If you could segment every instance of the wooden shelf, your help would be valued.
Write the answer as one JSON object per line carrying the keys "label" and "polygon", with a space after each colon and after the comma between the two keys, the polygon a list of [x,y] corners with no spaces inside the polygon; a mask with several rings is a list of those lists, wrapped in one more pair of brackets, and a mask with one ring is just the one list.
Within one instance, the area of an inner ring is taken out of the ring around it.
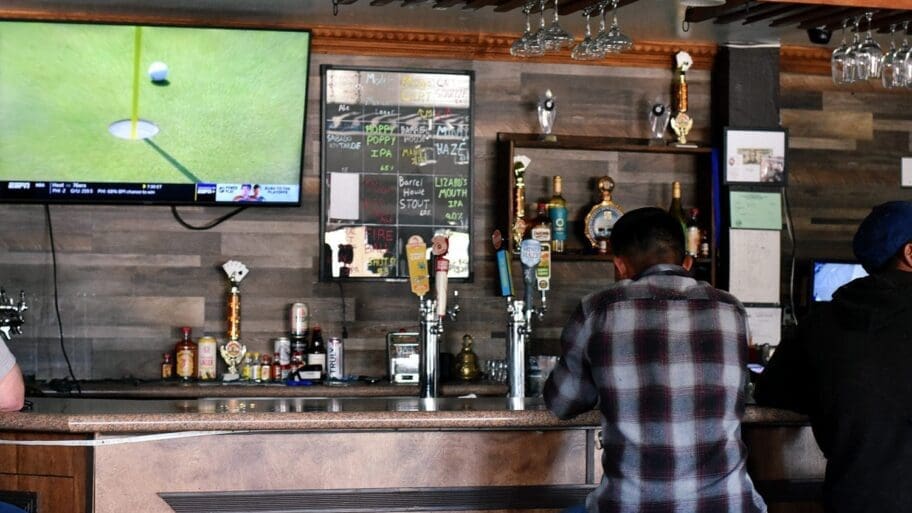
{"label": "wooden shelf", "polygon": [[[622,154],[617,158],[621,162],[641,161],[668,166],[678,165],[694,167],[696,192],[692,205],[699,207],[708,222],[711,233],[715,234],[715,202],[712,183],[714,173],[711,162],[712,147],[696,142],[695,146],[681,147],[649,139],[635,138],[615,138],[556,134],[554,140],[544,140],[539,134],[517,133],[497,133],[498,167],[502,176],[498,183],[497,197],[507,198],[502,209],[498,209],[496,224],[505,236],[506,248],[512,252],[511,229],[517,207],[515,197],[515,176],[513,172],[513,160],[517,149],[535,149],[548,151],[615,152]],[[568,217],[568,249],[563,253],[552,252],[552,259],[555,263],[564,262],[612,262],[613,256],[609,254],[599,254],[588,246],[588,241],[581,232],[582,224],[586,209],[575,205]],[[715,284],[718,263],[714,257],[697,259],[695,265],[708,282]],[[568,159],[567,165],[562,164],[558,174],[565,175],[565,195],[568,176],[579,176]],[[689,157],[682,160],[669,160],[666,156],[681,155]],[[711,240],[711,252],[715,256],[717,241]]]}
{"label": "wooden shelf", "polygon": [[632,138],[612,138],[588,136],[555,135],[556,141],[546,141],[536,134],[498,133],[498,142],[511,142],[514,147],[565,150],[584,150],[607,151],[651,153],[686,154],[711,154],[712,148],[698,142],[694,142],[695,146],[678,147],[672,144],[667,144],[650,139]]}

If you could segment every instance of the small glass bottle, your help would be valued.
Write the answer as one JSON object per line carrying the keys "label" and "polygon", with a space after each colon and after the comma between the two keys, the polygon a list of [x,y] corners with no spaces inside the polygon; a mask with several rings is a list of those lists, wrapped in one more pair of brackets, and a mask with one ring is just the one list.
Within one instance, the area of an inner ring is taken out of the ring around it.
{"label": "small glass bottle", "polygon": [[251,381],[252,377],[253,357],[252,353],[248,352],[245,356],[241,368],[241,381]]}
{"label": "small glass bottle", "polygon": [[326,365],[326,347],[322,335],[322,331],[319,325],[314,325],[312,332],[313,333],[313,337],[307,356],[307,365],[320,365],[321,369],[321,380],[323,375],[325,375]]}
{"label": "small glass bottle", "polygon": [[669,214],[673,217],[680,223],[682,231],[686,236],[686,220],[682,205],[681,192],[681,183],[675,180],[672,185],[672,199],[668,210]]}
{"label": "small glass bottle", "polygon": [[170,380],[173,376],[173,370],[174,366],[170,352],[168,352],[163,354],[163,360],[161,366],[161,380]]}
{"label": "small glass bottle", "polygon": [[184,381],[190,381],[196,377],[197,349],[196,344],[192,341],[191,334],[192,329],[189,327],[181,327],[182,339],[177,343],[175,348],[176,366],[176,374],[178,378]]}
{"label": "small glass bottle", "polygon": [[260,372],[260,382],[267,383],[272,380],[272,358],[268,355],[264,353],[261,357]]}
{"label": "small glass bottle", "polygon": [[699,256],[702,236],[698,220],[699,209],[693,207],[689,212],[686,227],[685,250],[687,254],[695,258]]}
{"label": "small glass bottle", "polygon": [[537,206],[537,217],[534,221],[531,228],[531,238],[540,242],[550,243],[552,239],[552,223],[547,212],[547,203],[541,201]]}

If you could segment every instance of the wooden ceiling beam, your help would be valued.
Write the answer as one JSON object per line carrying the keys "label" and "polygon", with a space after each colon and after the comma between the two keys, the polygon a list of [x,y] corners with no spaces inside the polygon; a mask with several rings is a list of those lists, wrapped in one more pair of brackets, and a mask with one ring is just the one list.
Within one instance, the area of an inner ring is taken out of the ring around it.
{"label": "wooden ceiling beam", "polygon": [[770,27],[774,27],[799,23],[805,20],[824,15],[829,12],[829,7],[806,7],[790,15],[778,18],[772,21],[769,25]]}
{"label": "wooden ceiling beam", "polygon": [[500,3],[499,0],[464,0],[466,5],[465,4],[464,9],[472,9],[477,10],[483,7],[494,5],[498,5]]}
{"label": "wooden ceiling beam", "polygon": [[788,13],[797,7],[787,4],[785,5],[775,5],[777,6],[770,5],[771,10],[759,13],[755,10],[748,16],[744,20],[743,24],[745,25],[754,23],[779,16],[788,14]]}
{"label": "wooden ceiling beam", "polygon": [[433,7],[435,9],[446,9],[462,3],[466,0],[435,0]]}
{"label": "wooden ceiling beam", "polygon": [[770,5],[746,6],[742,9],[723,15],[719,16],[714,20],[714,24],[727,24],[744,19],[751,15],[760,14],[765,12],[779,10],[782,6],[772,4]]}
{"label": "wooden ceiling beam", "polygon": [[524,6],[529,0],[507,0],[507,1],[499,3],[494,9],[495,12],[507,12]]}
{"label": "wooden ceiling beam", "polygon": [[831,23],[837,23],[840,27],[843,19],[850,18],[864,12],[853,8],[835,8],[822,15],[806,18],[799,23],[798,28],[803,30],[822,26],[826,26]]}
{"label": "wooden ceiling beam", "polygon": [[890,25],[896,25],[897,33],[902,31],[901,24],[908,20],[912,26],[912,11],[907,11],[895,10],[883,13],[879,16],[875,15],[872,21],[872,30],[882,33],[889,33]]}
{"label": "wooden ceiling beam", "polygon": [[690,7],[685,10],[685,21],[691,23],[697,23],[716,18],[720,16],[736,12],[743,9],[743,5],[753,0],[728,0],[727,4],[716,7]]}

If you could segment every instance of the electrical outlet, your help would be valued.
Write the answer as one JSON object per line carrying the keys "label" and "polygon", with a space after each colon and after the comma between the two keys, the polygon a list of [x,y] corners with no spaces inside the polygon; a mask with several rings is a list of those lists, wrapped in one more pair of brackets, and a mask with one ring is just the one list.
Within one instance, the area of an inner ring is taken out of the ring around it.
{"label": "electrical outlet", "polygon": [[901,187],[912,187],[912,157],[902,158],[901,173]]}

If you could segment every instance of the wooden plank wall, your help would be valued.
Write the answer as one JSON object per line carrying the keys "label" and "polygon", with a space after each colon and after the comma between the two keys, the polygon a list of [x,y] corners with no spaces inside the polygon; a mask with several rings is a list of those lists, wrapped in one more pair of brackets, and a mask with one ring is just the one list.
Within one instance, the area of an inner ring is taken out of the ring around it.
{"label": "wooden plank wall", "polygon": [[[502,300],[494,295],[494,271],[488,239],[503,199],[494,196],[497,181],[495,133],[535,131],[534,103],[547,87],[558,96],[557,134],[646,137],[645,109],[656,101],[670,101],[671,69],[337,55],[313,55],[304,168],[305,199],[302,208],[249,210],[209,232],[191,232],[177,225],[166,207],[50,206],[58,257],[60,311],[68,352],[78,378],[155,378],[161,353],[172,348],[180,325],[194,326],[194,334],[223,335],[225,281],[219,265],[230,259],[242,260],[252,271],[243,284],[243,335],[250,350],[262,351],[286,329],[286,305],[304,300],[330,336],[341,331],[342,301],[338,284],[317,281],[320,64],[474,70],[476,77],[476,103],[474,283],[454,285],[461,293],[462,313],[456,322],[448,324],[444,347],[455,353],[463,333],[472,333],[481,358],[503,358],[505,317]],[[789,197],[800,257],[851,257],[850,241],[856,225],[872,205],[890,199],[912,199],[912,189],[899,189],[899,158],[912,154],[912,105],[907,92],[886,92],[875,86],[833,87],[827,76],[782,73],[782,123],[791,133]],[[58,345],[49,239],[43,207],[30,205],[0,205],[4,222],[0,244],[0,283],[10,290],[26,289],[31,305],[24,334],[11,344],[26,373],[42,378],[63,377],[67,371]],[[618,154],[579,154],[569,158],[538,153],[532,157],[566,175],[577,172],[565,191],[573,209],[584,210],[597,197],[590,189],[590,177],[608,171],[618,180],[617,200],[627,209],[650,204],[666,207],[670,180],[685,180],[685,199],[696,191],[688,188],[687,162],[657,158],[637,161]],[[344,285],[349,373],[378,375],[384,372],[384,336],[387,331],[417,327],[416,304],[405,283],[357,283]],[[549,312],[538,326],[531,354],[557,352],[555,338],[578,298],[612,281],[608,263],[566,262],[555,266]],[[691,113],[698,122],[693,137],[700,141],[709,138],[709,71],[690,72]],[[225,208],[180,208],[184,216],[199,225],[224,213]],[[541,178],[558,172],[541,168]]]}
{"label": "wooden plank wall", "polygon": [[[912,200],[912,188],[900,188],[901,158],[912,156],[912,95],[908,90],[891,91],[874,84],[835,87],[828,76],[781,73],[781,124],[789,130],[789,185],[787,191],[795,230],[796,254],[799,262],[814,258],[853,259],[851,240],[858,225],[874,205],[891,200]],[[803,303],[806,282],[800,268],[796,280],[796,302]],[[783,230],[783,257],[788,259],[791,243]],[[782,290],[787,292],[787,281]]]}
{"label": "wooden plank wall", "polygon": [[[494,295],[495,270],[489,241],[496,209],[504,206],[503,198],[493,197],[497,180],[495,140],[498,132],[535,132],[534,104],[547,87],[551,88],[558,100],[556,134],[647,137],[646,111],[654,101],[669,102],[673,72],[669,69],[632,68],[512,62],[439,60],[330,55],[313,55],[310,85],[304,171],[304,204],[301,208],[248,210],[211,231],[191,232],[176,224],[167,207],[127,206],[50,206],[58,261],[60,310],[67,349],[78,378],[156,378],[162,352],[172,349],[181,325],[193,326],[195,337],[205,333],[223,336],[226,281],[219,265],[230,259],[240,260],[252,270],[242,285],[243,339],[250,350],[262,351],[286,329],[286,307],[295,300],[309,303],[315,322],[322,324],[327,336],[341,333],[342,302],[338,284],[318,282],[319,162],[320,64],[474,70],[476,75],[474,283],[450,285],[460,291],[462,311],[456,323],[447,324],[444,348],[456,353],[463,333],[473,334],[481,358],[503,358],[506,315],[502,299]],[[41,378],[64,377],[66,369],[58,343],[49,239],[42,205],[1,205],[0,282],[10,290],[26,289],[31,306],[23,333],[11,346],[26,372]],[[348,283],[344,285],[349,373],[381,375],[385,367],[385,333],[391,330],[417,328],[417,302],[405,283]],[[531,354],[555,353],[559,331],[579,297],[611,282],[613,274],[609,263],[559,263],[554,270],[549,311],[538,328]],[[581,173],[596,173],[619,168],[640,183],[638,194],[627,197],[633,189],[618,183],[618,198],[625,207],[669,204],[671,178],[631,167],[615,153],[592,157]],[[690,111],[697,123],[692,138],[705,141],[709,136],[709,71],[690,72]],[[573,209],[584,209],[597,197],[585,178],[573,179],[565,191]],[[198,225],[223,214],[227,209],[183,207],[179,212]],[[555,156],[554,169],[541,170],[543,175],[572,173],[572,168]],[[676,161],[667,159],[640,163],[644,168],[670,166]]]}

